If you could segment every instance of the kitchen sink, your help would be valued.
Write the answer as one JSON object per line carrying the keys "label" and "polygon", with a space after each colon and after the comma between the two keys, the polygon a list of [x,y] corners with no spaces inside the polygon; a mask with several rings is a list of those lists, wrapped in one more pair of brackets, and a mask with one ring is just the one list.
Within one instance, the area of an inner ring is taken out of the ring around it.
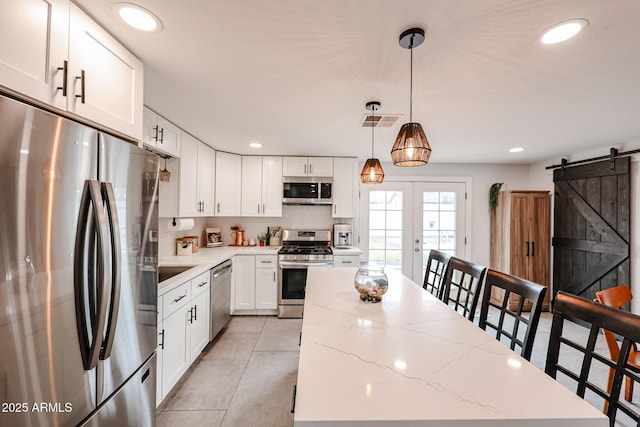
{"label": "kitchen sink", "polygon": [[158,281],[159,283],[171,278],[190,269],[195,266],[159,266],[158,269]]}

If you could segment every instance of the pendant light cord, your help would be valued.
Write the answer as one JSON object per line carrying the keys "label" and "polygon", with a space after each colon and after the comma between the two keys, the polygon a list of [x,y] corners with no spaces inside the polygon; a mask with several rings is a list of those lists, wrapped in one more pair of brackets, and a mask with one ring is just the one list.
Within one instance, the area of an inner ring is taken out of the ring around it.
{"label": "pendant light cord", "polygon": [[413,72],[413,43],[415,35],[412,35],[409,47],[410,53],[410,122],[412,122],[412,91],[413,75],[412,70]]}
{"label": "pendant light cord", "polygon": [[374,131],[375,113],[375,106],[372,106],[372,127],[371,125],[372,133],[372,156],[370,157],[374,158]]}

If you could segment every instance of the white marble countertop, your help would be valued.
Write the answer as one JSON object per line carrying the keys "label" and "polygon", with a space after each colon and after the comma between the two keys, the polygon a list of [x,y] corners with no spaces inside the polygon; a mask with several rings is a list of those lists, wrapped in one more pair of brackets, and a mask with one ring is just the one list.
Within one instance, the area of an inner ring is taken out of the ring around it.
{"label": "white marble countertop", "polygon": [[294,421],[295,427],[312,426],[408,426],[557,427],[608,427],[607,417],[531,364],[402,275],[389,272],[389,290],[381,303],[371,304],[361,302],[353,284],[356,268],[321,268],[308,271],[301,342]]}
{"label": "white marble countertop", "polygon": [[265,246],[243,247],[222,246],[213,248],[199,248],[198,252],[184,256],[173,256],[161,258],[158,263],[159,267],[186,267],[191,266],[192,268],[158,284],[158,296],[160,296],[188,280],[236,255],[276,255],[280,246]]}
{"label": "white marble countertop", "polygon": [[362,250],[360,248],[353,246],[355,247],[347,248],[337,248],[333,246],[332,247],[332,251],[334,255],[353,255],[358,254],[358,255],[362,254]]}

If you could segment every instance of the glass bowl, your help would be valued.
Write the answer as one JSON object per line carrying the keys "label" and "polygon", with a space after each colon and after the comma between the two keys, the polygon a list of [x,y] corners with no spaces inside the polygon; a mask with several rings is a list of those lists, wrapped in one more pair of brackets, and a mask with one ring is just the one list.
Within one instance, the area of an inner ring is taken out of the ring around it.
{"label": "glass bowl", "polygon": [[361,265],[354,278],[354,285],[359,294],[361,300],[370,303],[376,303],[381,301],[388,288],[388,280],[383,267],[372,265]]}

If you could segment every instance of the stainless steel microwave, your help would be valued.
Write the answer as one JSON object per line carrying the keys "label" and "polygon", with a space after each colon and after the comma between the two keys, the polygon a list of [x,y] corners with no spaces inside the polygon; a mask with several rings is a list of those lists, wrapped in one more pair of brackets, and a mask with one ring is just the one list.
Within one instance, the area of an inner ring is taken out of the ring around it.
{"label": "stainless steel microwave", "polygon": [[332,177],[283,177],[283,196],[282,200],[283,204],[313,205],[320,204],[332,204]]}

